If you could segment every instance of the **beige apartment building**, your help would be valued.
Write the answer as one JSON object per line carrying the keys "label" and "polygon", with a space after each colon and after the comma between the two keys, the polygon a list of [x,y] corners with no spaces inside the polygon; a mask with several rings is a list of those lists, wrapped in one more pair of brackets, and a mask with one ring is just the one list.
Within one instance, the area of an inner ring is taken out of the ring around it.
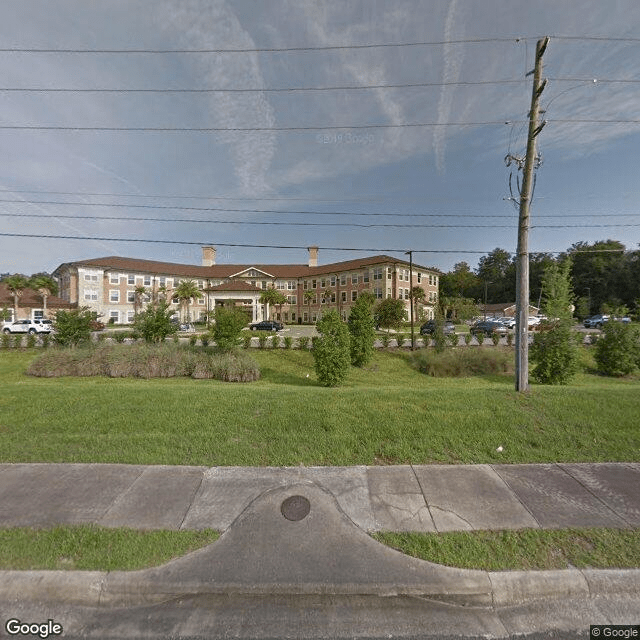
{"label": "beige apartment building", "polygon": [[[347,319],[352,306],[363,291],[369,291],[378,299],[391,297],[403,300],[409,313],[410,287],[417,286],[424,290],[425,296],[419,307],[427,318],[432,318],[438,294],[438,280],[441,272],[436,269],[412,264],[412,276],[409,262],[385,255],[379,255],[318,266],[318,247],[309,247],[307,264],[216,264],[216,248],[206,245],[202,250],[202,265],[179,264],[113,256],[61,264],[53,273],[59,283],[59,296],[68,302],[88,307],[99,314],[103,322],[126,324],[132,322],[137,308],[159,296],[165,290],[178,314],[179,302],[172,294],[182,280],[194,280],[202,294],[189,305],[192,321],[204,320],[217,306],[231,305],[244,307],[253,321],[271,318],[288,323],[315,322],[326,308],[336,308],[343,319]],[[260,301],[262,292],[272,286],[286,296],[288,302],[271,309]],[[136,300],[136,289],[145,288],[144,298]]]}

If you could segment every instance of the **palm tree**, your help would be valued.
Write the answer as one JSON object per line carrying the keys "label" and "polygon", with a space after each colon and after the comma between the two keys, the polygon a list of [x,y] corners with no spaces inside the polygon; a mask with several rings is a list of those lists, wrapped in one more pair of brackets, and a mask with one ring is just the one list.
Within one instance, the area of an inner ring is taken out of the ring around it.
{"label": "palm tree", "polygon": [[425,292],[423,288],[418,286],[413,286],[410,291],[411,299],[411,303],[413,306],[414,318],[417,318],[417,303],[425,300],[426,296]]}
{"label": "palm tree", "polygon": [[186,310],[186,318],[182,319],[186,322],[191,322],[190,312],[190,308],[189,306],[192,299],[200,296],[201,292],[194,280],[181,280],[175,289],[174,294]]}
{"label": "palm tree", "polygon": [[313,290],[309,290],[305,291],[303,296],[304,300],[308,307],[308,316],[310,322],[311,320],[311,314],[310,310],[311,302],[316,296],[316,292]]}
{"label": "palm tree", "polygon": [[30,279],[28,284],[29,288],[39,292],[43,301],[43,317],[46,318],[47,314],[47,300],[50,295],[57,295],[58,291],[58,285],[54,278],[47,274],[35,274]]}
{"label": "palm tree", "polygon": [[14,298],[14,314],[13,321],[17,320],[19,304],[19,299],[22,295],[25,288],[29,286],[27,278],[20,274],[15,274],[4,279],[3,281],[13,296]]}
{"label": "palm tree", "polygon": [[269,304],[278,305],[283,305],[286,301],[286,296],[279,291],[274,287],[270,287],[262,292],[260,296],[259,301],[261,304],[266,305],[266,315],[269,320]]}
{"label": "palm tree", "polygon": [[135,286],[134,295],[134,316],[137,316],[142,301],[142,297],[147,293],[147,289],[141,285]]}

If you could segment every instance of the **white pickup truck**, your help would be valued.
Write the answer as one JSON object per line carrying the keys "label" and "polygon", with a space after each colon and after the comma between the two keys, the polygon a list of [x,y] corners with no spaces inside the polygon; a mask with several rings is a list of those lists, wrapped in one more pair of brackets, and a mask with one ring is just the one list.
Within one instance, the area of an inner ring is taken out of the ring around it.
{"label": "white pickup truck", "polygon": [[3,332],[12,334],[21,333],[33,334],[40,333],[51,333],[52,329],[52,324],[51,320],[18,320],[14,322],[6,324],[3,328]]}

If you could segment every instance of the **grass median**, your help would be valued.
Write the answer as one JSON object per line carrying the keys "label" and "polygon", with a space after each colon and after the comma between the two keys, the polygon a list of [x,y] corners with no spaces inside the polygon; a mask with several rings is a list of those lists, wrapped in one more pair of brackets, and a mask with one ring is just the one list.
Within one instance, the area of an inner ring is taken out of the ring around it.
{"label": "grass median", "polygon": [[[530,530],[432,533],[373,533],[375,539],[406,554],[436,563],[460,568],[490,570],[535,570],[577,568],[631,568],[640,566],[640,531],[607,529]],[[61,526],[48,529],[17,528],[0,529],[0,570],[88,570],[101,571],[134,570],[157,566],[216,541],[220,534],[214,530],[194,531],[141,531],[103,528],[93,525]]]}
{"label": "grass median", "polygon": [[262,372],[260,381],[240,383],[188,379],[64,378],[36,378],[24,375],[35,351],[0,350],[0,462],[82,462],[226,466],[233,465],[262,466],[463,463],[498,463],[640,461],[639,399],[639,379],[612,379],[584,373],[577,376],[568,387],[534,385],[527,395],[514,392],[512,375],[497,375],[462,378],[431,378],[412,368],[407,351],[379,351],[367,368],[351,370],[347,382],[339,388],[323,388],[317,383],[311,354],[305,350],[251,350]]}

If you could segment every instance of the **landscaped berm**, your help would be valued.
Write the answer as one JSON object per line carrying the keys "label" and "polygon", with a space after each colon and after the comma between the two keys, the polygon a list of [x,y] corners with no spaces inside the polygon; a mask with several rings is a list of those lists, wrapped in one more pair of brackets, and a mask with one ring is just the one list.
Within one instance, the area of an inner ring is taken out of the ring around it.
{"label": "landscaped berm", "polygon": [[[319,385],[310,351],[295,349],[253,349],[243,374],[222,379],[249,379],[253,382],[229,383],[196,374],[199,365],[189,364],[190,377],[152,377],[168,370],[158,361],[172,351],[159,351],[142,366],[130,345],[121,345],[127,351],[95,352],[99,370],[89,371],[90,359],[82,351],[0,350],[1,415],[0,419],[0,462],[81,462],[190,465],[338,465],[415,463],[488,463],[640,461],[639,399],[640,381],[637,377],[611,378],[592,374],[592,347],[585,347],[581,355],[582,371],[567,386],[532,385],[529,394],[515,393],[512,373],[497,373],[458,377],[438,377],[419,371],[424,359],[402,350],[382,350],[363,368],[351,367],[344,385],[332,389]],[[37,377],[26,372],[59,376],[61,353],[72,353],[72,377]],[[185,348],[195,358],[198,351],[207,363],[213,356],[206,348]]]}

